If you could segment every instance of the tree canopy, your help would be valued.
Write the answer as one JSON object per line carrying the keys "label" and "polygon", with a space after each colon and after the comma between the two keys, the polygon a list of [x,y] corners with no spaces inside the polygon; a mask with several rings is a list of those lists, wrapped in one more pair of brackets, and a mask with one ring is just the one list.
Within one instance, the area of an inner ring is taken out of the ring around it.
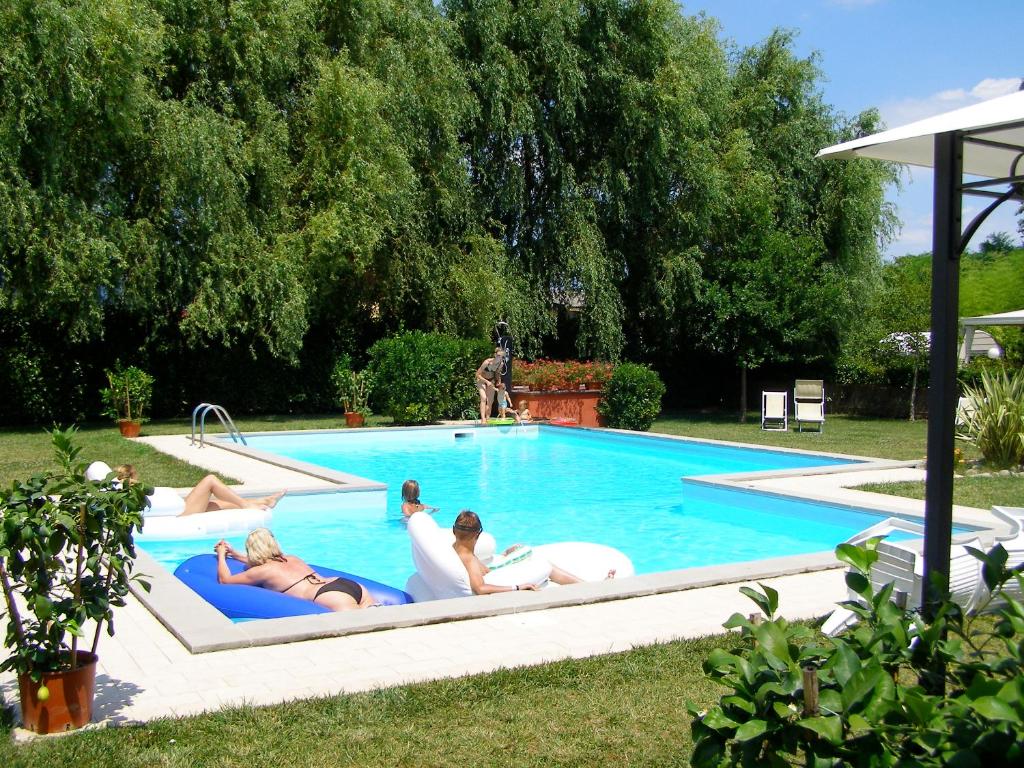
{"label": "tree canopy", "polygon": [[146,368],[157,377],[156,412],[180,411],[203,399],[256,410],[326,406],[332,365],[343,353],[361,359],[374,341],[402,330],[441,331],[464,337],[486,337],[499,319],[510,323],[521,351],[541,355],[560,333],[579,357],[638,360],[667,370],[696,354],[736,362],[747,368],[802,356],[831,360],[859,307],[860,290],[877,279],[879,248],[892,223],[881,194],[891,171],[875,162],[816,162],[817,149],[876,127],[874,113],[847,119],[822,102],[817,64],[794,55],[792,32],[779,32],[747,51],[728,50],[713,19],[687,16],[673,0],[349,0],[12,0],[0,10],[0,379],[12,396],[0,408],[0,420],[75,418],[95,412],[102,371],[116,360]]}

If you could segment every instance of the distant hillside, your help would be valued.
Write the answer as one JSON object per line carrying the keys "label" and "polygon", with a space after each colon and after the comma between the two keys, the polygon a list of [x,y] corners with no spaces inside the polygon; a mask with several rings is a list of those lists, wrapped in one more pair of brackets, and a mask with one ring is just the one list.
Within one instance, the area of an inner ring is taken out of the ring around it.
{"label": "distant hillside", "polygon": [[[961,271],[959,313],[961,317],[981,315],[1015,310],[1024,308],[1024,249],[1016,249],[1007,253],[989,254],[973,253],[964,255],[961,260]],[[898,258],[886,268],[903,270],[926,282],[931,280],[931,257],[928,253]]]}

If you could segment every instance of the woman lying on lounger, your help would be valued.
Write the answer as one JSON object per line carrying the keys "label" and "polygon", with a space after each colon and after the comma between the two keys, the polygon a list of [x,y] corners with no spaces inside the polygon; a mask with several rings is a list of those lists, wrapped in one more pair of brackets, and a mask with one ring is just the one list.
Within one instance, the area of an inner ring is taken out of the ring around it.
{"label": "woman lying on lounger", "polygon": [[[311,601],[333,611],[342,611],[369,607],[375,605],[375,599],[359,583],[342,577],[330,579],[320,576],[298,557],[283,554],[279,544],[271,531],[265,528],[256,528],[247,536],[245,556],[236,551],[223,539],[214,546],[218,557],[218,581],[223,584],[238,584],[262,587],[295,597]],[[232,574],[226,562],[227,556],[246,564],[246,569],[238,574]]]}
{"label": "woman lying on lounger", "polygon": [[[270,509],[286,494],[281,492],[267,496],[255,498],[243,498],[233,491],[218,478],[211,474],[203,478],[181,501],[180,511],[175,514],[182,516],[199,513],[241,508]],[[114,471],[119,481],[134,485],[138,480],[138,472],[131,464],[119,465]],[[176,493],[165,493],[166,489],[156,488],[150,504],[156,508],[156,495],[160,495],[160,507],[166,507],[169,503],[178,504],[173,499]],[[175,513],[172,509],[164,514]]]}

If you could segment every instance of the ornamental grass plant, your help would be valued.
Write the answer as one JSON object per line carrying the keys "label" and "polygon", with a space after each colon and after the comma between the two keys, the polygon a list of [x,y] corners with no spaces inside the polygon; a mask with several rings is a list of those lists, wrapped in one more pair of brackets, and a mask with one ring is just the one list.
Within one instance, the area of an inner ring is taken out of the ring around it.
{"label": "ornamental grass plant", "polygon": [[963,422],[958,436],[976,445],[987,464],[996,469],[1014,468],[1024,464],[1024,369],[1020,369],[1011,375],[1004,369],[998,371],[982,370],[979,387],[966,386],[966,397],[970,400],[972,407],[964,410],[962,417]]}

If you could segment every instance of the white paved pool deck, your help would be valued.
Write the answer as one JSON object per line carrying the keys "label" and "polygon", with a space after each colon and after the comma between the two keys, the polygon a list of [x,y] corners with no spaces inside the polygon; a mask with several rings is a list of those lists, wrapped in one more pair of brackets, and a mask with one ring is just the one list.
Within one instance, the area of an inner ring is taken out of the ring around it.
{"label": "white paved pool deck", "polygon": [[[98,726],[189,715],[243,704],[262,705],[487,672],[498,669],[628,650],[640,646],[717,633],[733,612],[751,613],[756,607],[738,592],[744,569],[735,567],[731,583],[621,599],[593,598],[605,601],[519,613],[515,599],[539,596],[531,593],[470,598],[461,601],[502,601],[504,614],[277,644],[192,653],[135,598],[116,612],[116,636],[101,638],[95,720]],[[192,448],[186,436],[141,438],[158,449],[242,481],[241,492],[254,495],[271,489],[329,487],[331,483],[214,447]],[[841,569],[835,568],[764,579],[780,593],[781,614],[793,619],[825,615],[846,596]],[[737,482],[784,493],[801,492],[818,498],[860,504],[866,495],[878,503],[879,496],[846,489],[843,484],[924,478],[923,469],[904,468]],[[885,504],[921,515],[924,503],[883,496]],[[11,674],[0,675],[0,687],[7,702],[17,702],[17,686]],[[603,585],[577,585],[556,590],[567,598],[574,589],[599,594]],[[977,522],[985,519],[988,512],[962,509],[958,513]],[[337,619],[336,615],[307,617],[308,621]]]}

